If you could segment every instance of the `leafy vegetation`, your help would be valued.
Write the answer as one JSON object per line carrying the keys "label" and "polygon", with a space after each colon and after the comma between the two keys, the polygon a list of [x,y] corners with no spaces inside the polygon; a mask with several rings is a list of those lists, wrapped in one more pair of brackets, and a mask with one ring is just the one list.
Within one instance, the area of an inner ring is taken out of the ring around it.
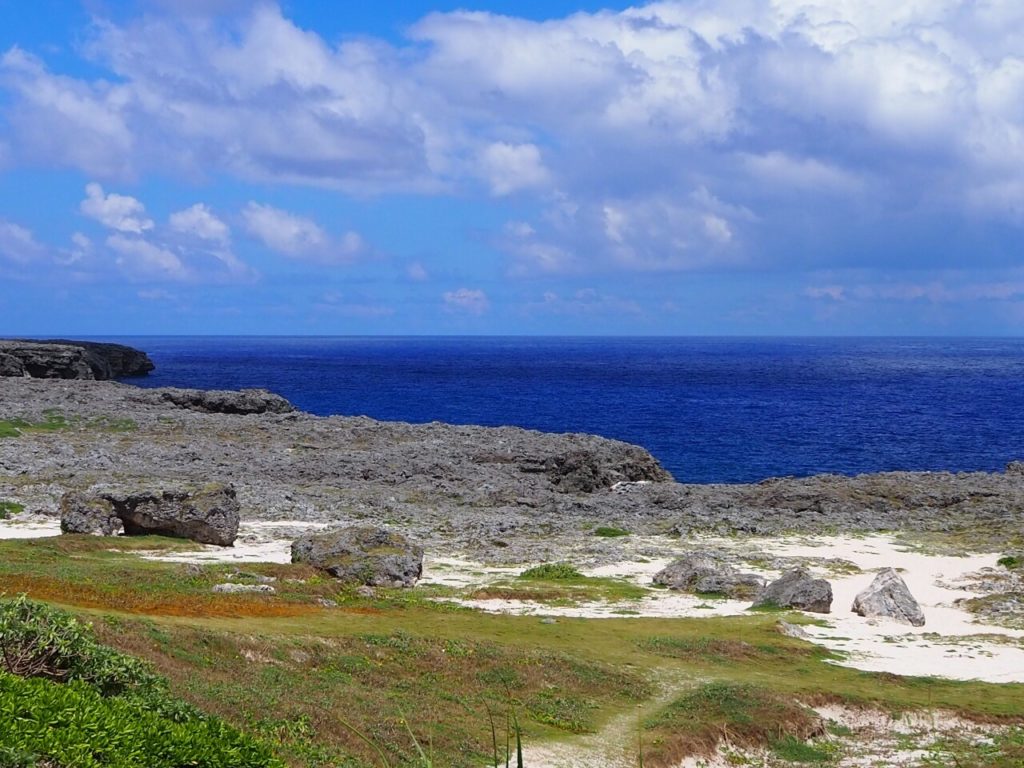
{"label": "leafy vegetation", "polygon": [[69,430],[76,430],[115,433],[136,431],[138,427],[135,421],[125,418],[117,418],[106,416],[87,418],[79,416],[68,417],[56,410],[51,409],[44,412],[42,421],[29,421],[23,418],[0,420],[0,438],[15,438],[30,432],[51,432]]}
{"label": "leafy vegetation", "polygon": [[579,579],[583,576],[575,567],[567,563],[548,563],[542,565],[527,569],[520,574],[519,578],[550,581]]}
{"label": "leafy vegetation", "polygon": [[1008,555],[998,559],[996,564],[1011,570],[1021,568],[1024,564],[1024,558],[1018,556]]}
{"label": "leafy vegetation", "polygon": [[12,516],[20,513],[24,511],[24,507],[21,503],[6,501],[0,501],[0,520],[7,519]]}

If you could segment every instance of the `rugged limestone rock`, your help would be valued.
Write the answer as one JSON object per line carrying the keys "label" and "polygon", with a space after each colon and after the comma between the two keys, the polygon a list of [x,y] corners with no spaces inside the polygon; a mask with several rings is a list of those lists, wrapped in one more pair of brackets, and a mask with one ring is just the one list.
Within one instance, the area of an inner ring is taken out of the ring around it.
{"label": "rugged limestone rock", "polygon": [[638,447],[609,441],[607,445],[593,448],[572,450],[540,458],[531,457],[519,465],[522,472],[543,472],[556,489],[565,493],[590,493],[598,490],[609,489],[621,482],[654,481],[671,481],[671,475],[646,451]]}
{"label": "rugged limestone rock", "polygon": [[326,571],[340,580],[371,586],[409,587],[414,585],[422,575],[423,561],[423,548],[410,542],[403,536],[385,529],[366,526],[354,526],[305,536],[292,543],[292,562],[307,563]]}
{"label": "rugged limestone rock", "polygon": [[252,593],[273,594],[277,591],[274,587],[268,584],[243,584],[227,582],[214,585],[211,589],[211,592],[225,594],[237,594]]}
{"label": "rugged limestone rock", "polygon": [[1010,461],[1005,468],[1005,473],[1008,475],[1014,475],[1019,476],[1024,475],[1024,461]]}
{"label": "rugged limestone rock", "polygon": [[53,340],[40,341],[0,340],[0,376],[24,376],[42,378],[100,380],[144,375],[154,369],[154,365],[145,353],[127,346],[106,343]]}
{"label": "rugged limestone rock", "polygon": [[866,617],[887,617],[903,623],[908,623],[914,626],[924,626],[925,618],[923,612],[904,581],[893,568],[887,568],[877,574],[871,585],[857,595],[852,606],[853,612]]}
{"label": "rugged limestone rock", "polygon": [[198,489],[182,488],[120,492],[105,492],[103,497],[110,500],[123,524],[127,535],[143,535],[152,534],[185,538],[201,543],[232,546],[238,533],[240,507],[234,488],[221,484],[211,484]]}
{"label": "rugged limestone rock", "polygon": [[163,388],[139,393],[139,399],[172,404],[177,407],[205,413],[217,413],[242,415],[272,413],[277,414],[290,413],[296,409],[284,398],[264,389],[244,389],[239,391]]}
{"label": "rugged limestone rock", "polygon": [[64,533],[79,533],[113,535],[123,528],[126,535],[144,535],[151,534],[185,538],[201,543],[231,546],[237,536],[240,508],[234,488],[221,484],[209,484],[200,488],[185,487],[152,489],[104,489],[91,493],[68,492],[61,500],[61,528]]}
{"label": "rugged limestone rock", "polygon": [[694,552],[678,558],[652,577],[654,583],[685,592],[713,594],[722,594],[738,599],[754,597],[764,585],[765,580],[756,574],[742,573],[730,565],[722,562],[705,552]]}
{"label": "rugged limestone rock", "polygon": [[117,515],[113,505],[107,498],[76,492],[64,494],[60,502],[61,528],[62,533],[91,534],[110,536],[118,533],[124,528],[121,520]]}
{"label": "rugged limestone rock", "polygon": [[829,613],[832,601],[832,588],[827,580],[813,578],[804,568],[797,568],[786,572],[778,579],[768,584],[755,601],[752,607],[776,606],[820,613]]}

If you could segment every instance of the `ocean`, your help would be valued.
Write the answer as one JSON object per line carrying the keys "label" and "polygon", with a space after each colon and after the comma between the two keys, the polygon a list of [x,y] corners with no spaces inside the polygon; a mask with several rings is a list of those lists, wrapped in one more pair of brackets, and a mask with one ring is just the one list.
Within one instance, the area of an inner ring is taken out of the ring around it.
{"label": "ocean", "polygon": [[750,482],[773,476],[831,473],[851,474],[889,470],[996,470],[1024,454],[1024,339],[842,338],[335,337],[112,337],[148,352],[158,367],[151,376],[130,382],[143,387],[171,386],[209,388],[266,387],[314,414],[364,415],[385,420],[516,426],[552,432],[589,432],[638,444],[648,449],[682,482]]}

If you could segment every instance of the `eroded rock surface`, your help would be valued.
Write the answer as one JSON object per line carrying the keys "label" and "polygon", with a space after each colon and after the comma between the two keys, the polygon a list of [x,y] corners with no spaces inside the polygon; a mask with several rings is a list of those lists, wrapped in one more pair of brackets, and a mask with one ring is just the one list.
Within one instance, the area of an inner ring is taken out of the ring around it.
{"label": "eroded rock surface", "polygon": [[144,352],[122,345],[106,343],[59,340],[32,341],[16,340],[0,340],[0,376],[90,380],[103,380],[144,375],[154,369],[154,364]]}
{"label": "eroded rock surface", "polygon": [[757,594],[764,585],[766,580],[756,574],[744,573],[706,552],[693,552],[677,559],[653,576],[653,582],[677,590],[699,594],[720,594],[739,599],[750,598]]}
{"label": "eroded rock surface", "polygon": [[113,535],[123,526],[126,535],[162,535],[188,539],[201,543],[229,546],[233,544],[238,533],[240,508],[234,488],[223,484],[213,483],[198,488],[180,487],[157,489],[108,488],[89,493],[70,492],[63,497],[60,504],[62,532]]}
{"label": "eroded rock surface", "polygon": [[833,597],[831,585],[827,580],[814,578],[809,572],[802,568],[797,568],[786,572],[781,577],[767,585],[751,607],[773,607],[788,608],[819,613],[829,613]]}
{"label": "eroded rock surface", "polygon": [[289,413],[295,410],[289,401],[282,397],[265,389],[243,389],[239,391],[186,389],[176,388],[162,388],[150,390],[141,390],[137,399],[144,401],[169,403],[174,406],[204,413],[211,413],[245,415],[271,413],[278,414]]}
{"label": "eroded rock surface", "polygon": [[325,571],[340,580],[367,586],[412,587],[422,577],[424,549],[400,534],[381,528],[369,526],[353,526],[305,536],[292,543],[292,562],[306,563]]}
{"label": "eroded rock surface", "polygon": [[853,612],[866,617],[884,617],[915,626],[924,626],[925,617],[921,608],[904,581],[893,568],[888,568],[879,572],[870,585],[856,596],[852,606]]}

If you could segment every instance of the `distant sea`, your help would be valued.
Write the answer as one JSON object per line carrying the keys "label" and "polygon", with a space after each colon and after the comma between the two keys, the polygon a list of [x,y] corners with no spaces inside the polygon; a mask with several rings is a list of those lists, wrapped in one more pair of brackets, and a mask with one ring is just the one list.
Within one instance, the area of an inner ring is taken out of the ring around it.
{"label": "distant sea", "polygon": [[749,482],[771,476],[909,470],[995,470],[1024,455],[1024,339],[841,338],[270,337],[121,337],[113,339],[146,350],[158,366],[152,375],[131,382],[144,387],[172,386],[210,388],[268,387],[312,414],[365,415],[384,420],[518,426],[551,432],[588,432],[636,443],[650,450],[678,480],[686,482]]}

